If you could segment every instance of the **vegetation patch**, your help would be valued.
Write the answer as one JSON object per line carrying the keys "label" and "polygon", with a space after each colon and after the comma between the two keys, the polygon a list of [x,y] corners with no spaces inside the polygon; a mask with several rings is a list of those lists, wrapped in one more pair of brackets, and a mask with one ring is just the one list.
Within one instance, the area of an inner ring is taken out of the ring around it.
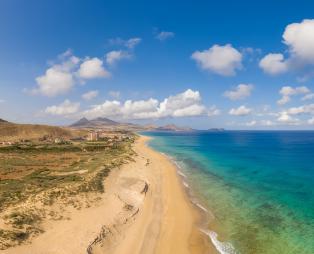
{"label": "vegetation patch", "polygon": [[26,226],[31,226],[35,224],[35,223],[39,223],[41,221],[41,217],[37,214],[30,212],[31,213],[21,212],[15,211],[17,212],[12,212],[11,214],[6,216],[5,219],[7,219],[11,224],[14,228],[18,228],[21,229],[25,227]]}
{"label": "vegetation patch", "polygon": [[[34,209],[34,204],[41,204],[44,210],[51,206],[56,202],[60,202],[65,206],[72,206],[78,209],[83,205],[78,202],[78,196],[94,192],[101,193],[105,192],[103,181],[107,177],[111,170],[131,160],[135,154],[131,147],[135,137],[125,139],[121,138],[116,140],[106,139],[95,142],[89,142],[83,141],[71,143],[51,144],[37,142],[27,142],[23,144],[0,147],[0,217],[6,225],[4,229],[0,227],[0,249],[5,249],[23,242],[42,232],[40,225],[42,221],[47,214],[54,214],[53,218],[59,218],[64,217],[56,211],[52,212],[40,212]],[[20,210],[16,208],[24,207]]]}

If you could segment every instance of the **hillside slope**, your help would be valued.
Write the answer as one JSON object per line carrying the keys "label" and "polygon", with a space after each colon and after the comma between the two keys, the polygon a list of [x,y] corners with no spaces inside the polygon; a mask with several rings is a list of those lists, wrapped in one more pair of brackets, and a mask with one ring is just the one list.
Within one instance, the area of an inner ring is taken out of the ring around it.
{"label": "hillside slope", "polygon": [[30,139],[28,140],[38,139],[45,136],[48,136],[52,138],[59,137],[65,138],[65,139],[81,135],[81,132],[60,127],[43,125],[25,124],[20,124],[10,123],[3,120],[0,123],[0,141],[11,141],[23,139]]}

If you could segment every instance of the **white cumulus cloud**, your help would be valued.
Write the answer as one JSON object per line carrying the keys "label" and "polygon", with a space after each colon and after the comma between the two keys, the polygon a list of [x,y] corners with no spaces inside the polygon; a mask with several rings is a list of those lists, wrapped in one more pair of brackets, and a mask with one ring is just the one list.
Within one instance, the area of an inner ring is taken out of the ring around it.
{"label": "white cumulus cloud", "polygon": [[73,86],[75,82],[74,77],[72,72],[76,68],[80,61],[78,57],[72,55],[69,50],[62,54],[58,57],[62,62],[54,64],[46,70],[45,74],[36,78],[37,87],[31,91],[35,94],[40,94],[51,97],[68,92]]}
{"label": "white cumulus cloud", "polygon": [[126,101],[121,109],[121,112],[124,118],[131,119],[141,119],[156,118],[158,113],[158,104],[159,104],[158,100],[151,98],[147,100],[142,100],[136,101],[128,100]]}
{"label": "white cumulus cloud", "polygon": [[183,108],[177,109],[173,112],[172,116],[175,117],[195,116],[198,116],[203,114],[207,111],[206,110],[205,106],[197,104],[194,104]]}
{"label": "white cumulus cloud", "polygon": [[[29,92],[32,94],[40,94],[51,97],[66,93],[70,91],[76,84],[80,82],[84,82],[88,79],[99,78],[105,78],[110,77],[110,73],[105,69],[103,65],[103,61],[96,57],[92,58],[87,58],[83,60],[73,55],[72,56],[72,51],[68,50],[57,57],[57,63],[50,62],[50,66],[43,75],[36,77],[37,86]],[[23,89],[27,92],[29,89]]]}
{"label": "white cumulus cloud", "polygon": [[93,57],[95,58],[85,60],[80,66],[79,71],[78,69],[78,74],[80,78],[86,79],[101,78],[105,78],[110,77],[110,73],[105,69],[103,65],[103,61],[96,57]]}
{"label": "white cumulus cloud", "polygon": [[276,74],[283,73],[293,68],[298,68],[301,66],[310,65],[314,65],[314,19],[305,19],[298,23],[294,23],[287,25],[283,34],[283,43],[287,45],[288,49],[288,55],[286,59],[283,55],[279,53],[275,54],[269,54],[264,57],[260,62],[260,67],[267,73],[272,74]]}
{"label": "white cumulus cloud", "polygon": [[277,124],[270,120],[261,120],[260,123],[260,125],[265,126],[273,126]]}
{"label": "white cumulus cloud", "polygon": [[251,114],[252,110],[251,108],[248,108],[244,105],[239,106],[238,108],[234,108],[230,109],[229,113],[230,115],[239,116],[245,116]]}
{"label": "white cumulus cloud", "polygon": [[285,60],[283,55],[278,53],[277,54],[271,53],[261,59],[259,63],[260,68],[262,68],[264,72],[268,73],[269,74],[274,75],[286,72],[288,69],[288,64],[287,60]]}
{"label": "white cumulus cloud", "polygon": [[235,75],[237,70],[242,68],[242,55],[237,49],[233,48],[231,44],[227,44],[223,46],[218,45],[214,45],[207,50],[201,51],[195,51],[191,57],[196,61],[200,68],[220,75],[227,76],[231,76]]}
{"label": "white cumulus cloud", "polygon": [[55,105],[47,107],[44,111],[44,113],[54,115],[58,115],[65,116],[73,114],[78,112],[80,107],[80,103],[73,103],[69,100],[65,100],[64,102],[58,105]]}
{"label": "white cumulus cloud", "polygon": [[[162,101],[160,104],[159,109],[159,115],[162,116],[181,116],[185,115],[186,116],[199,115],[204,112],[201,112],[201,104],[200,106],[201,98],[200,94],[198,91],[194,91],[190,89],[189,89],[184,92],[176,95],[174,96],[170,96]],[[194,107],[190,107],[193,106],[194,105]]]}
{"label": "white cumulus cloud", "polygon": [[307,121],[309,125],[314,125],[314,117],[312,118],[311,118]]}
{"label": "white cumulus cloud", "polygon": [[306,62],[314,63],[314,19],[306,19],[299,23],[293,23],[287,26],[285,30],[283,35],[284,43],[289,46],[290,51],[292,55]]}
{"label": "white cumulus cloud", "polygon": [[307,104],[309,105],[304,105],[297,107],[292,107],[285,111],[287,112],[287,113],[291,115],[308,114],[314,114],[314,104]]}
{"label": "white cumulus cloud", "polygon": [[250,127],[257,125],[257,121],[253,120],[244,124],[247,126]]}
{"label": "white cumulus cloud", "polygon": [[310,94],[306,94],[304,97],[303,96],[301,100],[305,101],[306,100],[310,100],[314,99],[314,93],[308,93]]}
{"label": "white cumulus cloud", "polygon": [[120,50],[114,50],[107,53],[105,58],[108,65],[114,65],[119,61],[125,59],[130,59],[132,56],[129,52]]}
{"label": "white cumulus cloud", "polygon": [[154,119],[168,117],[181,117],[206,115],[211,116],[219,114],[219,110],[214,106],[207,109],[201,102],[200,92],[189,89],[184,92],[166,98],[160,102],[157,99],[151,98],[147,100],[140,100],[136,101],[128,100],[123,103],[119,101],[105,101],[103,104],[91,106],[93,107],[83,112],[84,115],[90,117],[100,117],[98,116],[117,117],[127,119]]}
{"label": "white cumulus cloud", "polygon": [[231,100],[240,100],[250,96],[253,89],[253,85],[249,84],[240,84],[233,90],[231,90],[225,91],[223,95]]}
{"label": "white cumulus cloud", "polygon": [[289,86],[285,86],[281,88],[279,92],[281,95],[282,96],[280,100],[279,100],[276,102],[280,105],[283,105],[287,103],[291,100],[291,96],[293,96],[302,94],[306,94],[310,93],[310,91],[306,86],[294,87]]}
{"label": "white cumulus cloud", "polygon": [[34,90],[35,93],[41,93],[42,95],[49,96],[54,96],[68,92],[73,86],[74,85],[74,81],[72,73],[60,70],[54,67],[50,67],[52,68],[47,69],[45,74],[36,78],[36,81],[38,86],[39,87]]}
{"label": "white cumulus cloud", "polygon": [[87,101],[92,99],[98,96],[99,92],[96,90],[91,90],[93,91],[89,91],[83,94],[82,97],[83,99]]}
{"label": "white cumulus cloud", "polygon": [[296,125],[298,124],[300,120],[289,115],[289,113],[285,111],[281,112],[280,111],[279,118],[278,116],[277,121],[282,123],[292,125]]}
{"label": "white cumulus cloud", "polygon": [[214,105],[210,107],[207,109],[207,114],[209,117],[214,116],[220,115],[221,111]]}
{"label": "white cumulus cloud", "polygon": [[89,109],[83,112],[83,114],[87,117],[91,118],[102,117],[113,117],[120,116],[121,114],[121,104],[120,102],[115,100],[113,101],[106,100],[104,103],[98,105],[94,105]]}
{"label": "white cumulus cloud", "polygon": [[275,126],[276,124],[276,123],[270,120],[267,120],[265,119],[263,120],[258,121],[254,120],[250,121],[245,123],[245,126],[251,127],[256,126],[268,126],[266,127]]}
{"label": "white cumulus cloud", "polygon": [[141,38],[137,37],[135,37],[125,40],[118,37],[116,38],[109,39],[109,44],[115,46],[123,46],[127,48],[132,49],[139,44],[142,40]]}
{"label": "white cumulus cloud", "polygon": [[136,38],[131,38],[125,42],[125,46],[131,49],[132,49],[139,44],[142,40],[141,38],[135,37]]}

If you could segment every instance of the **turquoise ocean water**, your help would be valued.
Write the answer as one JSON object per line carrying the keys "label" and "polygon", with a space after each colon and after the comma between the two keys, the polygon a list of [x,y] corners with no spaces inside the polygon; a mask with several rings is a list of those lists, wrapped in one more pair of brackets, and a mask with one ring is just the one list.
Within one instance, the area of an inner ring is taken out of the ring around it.
{"label": "turquoise ocean water", "polygon": [[209,219],[203,229],[209,236],[219,252],[225,254],[233,253],[250,254],[314,254],[314,132],[264,131],[243,131],[205,132],[147,132],[143,134],[154,137],[149,144],[153,148],[166,154],[173,159],[178,166],[185,186],[190,188],[194,196],[202,206],[206,207],[210,215]]}

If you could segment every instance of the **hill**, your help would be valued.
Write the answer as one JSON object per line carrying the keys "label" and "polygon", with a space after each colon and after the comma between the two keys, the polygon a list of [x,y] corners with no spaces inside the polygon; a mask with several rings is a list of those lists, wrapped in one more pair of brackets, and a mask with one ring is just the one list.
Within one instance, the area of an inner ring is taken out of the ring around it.
{"label": "hill", "polygon": [[119,125],[119,123],[109,119],[108,118],[100,117],[90,120],[88,120],[88,119],[84,117],[82,118],[76,122],[70,125],[70,127],[83,128],[104,127],[102,126],[115,126]]}
{"label": "hill", "polygon": [[130,123],[120,123],[104,117],[100,117],[90,120],[88,120],[88,119],[84,117],[69,126],[75,129],[98,129],[113,130],[117,131],[118,130],[139,131],[145,131],[143,130],[152,131],[191,131],[192,129],[190,128],[180,127],[173,124],[169,124],[164,126],[158,126],[150,124],[151,125],[141,125]]}
{"label": "hill", "polygon": [[3,123],[7,123],[9,122],[0,118],[0,124]]}
{"label": "hill", "polygon": [[120,123],[104,117],[99,117],[94,119],[88,120],[88,119],[84,117],[69,126],[70,127],[76,129],[85,129],[83,128],[90,129],[96,129],[117,130],[127,130],[132,131],[143,130],[142,126],[130,123]]}
{"label": "hill", "polygon": [[113,130],[118,131],[116,130],[138,131],[145,131],[143,130],[152,131],[192,131],[193,129],[186,127],[180,127],[173,124],[169,124],[164,126],[158,126],[150,124],[151,125],[141,125],[130,123],[123,123],[117,122],[107,118],[101,117],[100,117],[90,120],[84,117],[69,126],[75,129],[85,129],[83,128],[90,129],[98,129]]}
{"label": "hill", "polygon": [[65,139],[69,139],[70,138],[79,136],[83,134],[82,132],[60,127],[44,125],[30,124],[18,124],[6,122],[5,123],[3,119],[0,123],[0,141],[17,141],[23,139],[32,140],[39,139],[45,136],[49,136],[51,138],[61,137]]}
{"label": "hill", "polygon": [[211,128],[209,129],[208,130],[208,131],[215,132],[222,132],[226,130],[223,128]]}
{"label": "hill", "polygon": [[152,130],[161,131],[192,131],[193,129],[186,127],[180,127],[173,124],[171,124],[167,125],[158,127],[156,127]]}
{"label": "hill", "polygon": [[121,124],[110,119],[102,117],[99,117],[90,121],[91,122],[96,125],[110,125],[115,126],[113,125],[117,125]]}
{"label": "hill", "polygon": [[85,118],[82,118],[76,122],[74,122],[74,123],[69,126],[71,127],[76,127],[87,126],[91,124],[89,120],[84,117]]}

